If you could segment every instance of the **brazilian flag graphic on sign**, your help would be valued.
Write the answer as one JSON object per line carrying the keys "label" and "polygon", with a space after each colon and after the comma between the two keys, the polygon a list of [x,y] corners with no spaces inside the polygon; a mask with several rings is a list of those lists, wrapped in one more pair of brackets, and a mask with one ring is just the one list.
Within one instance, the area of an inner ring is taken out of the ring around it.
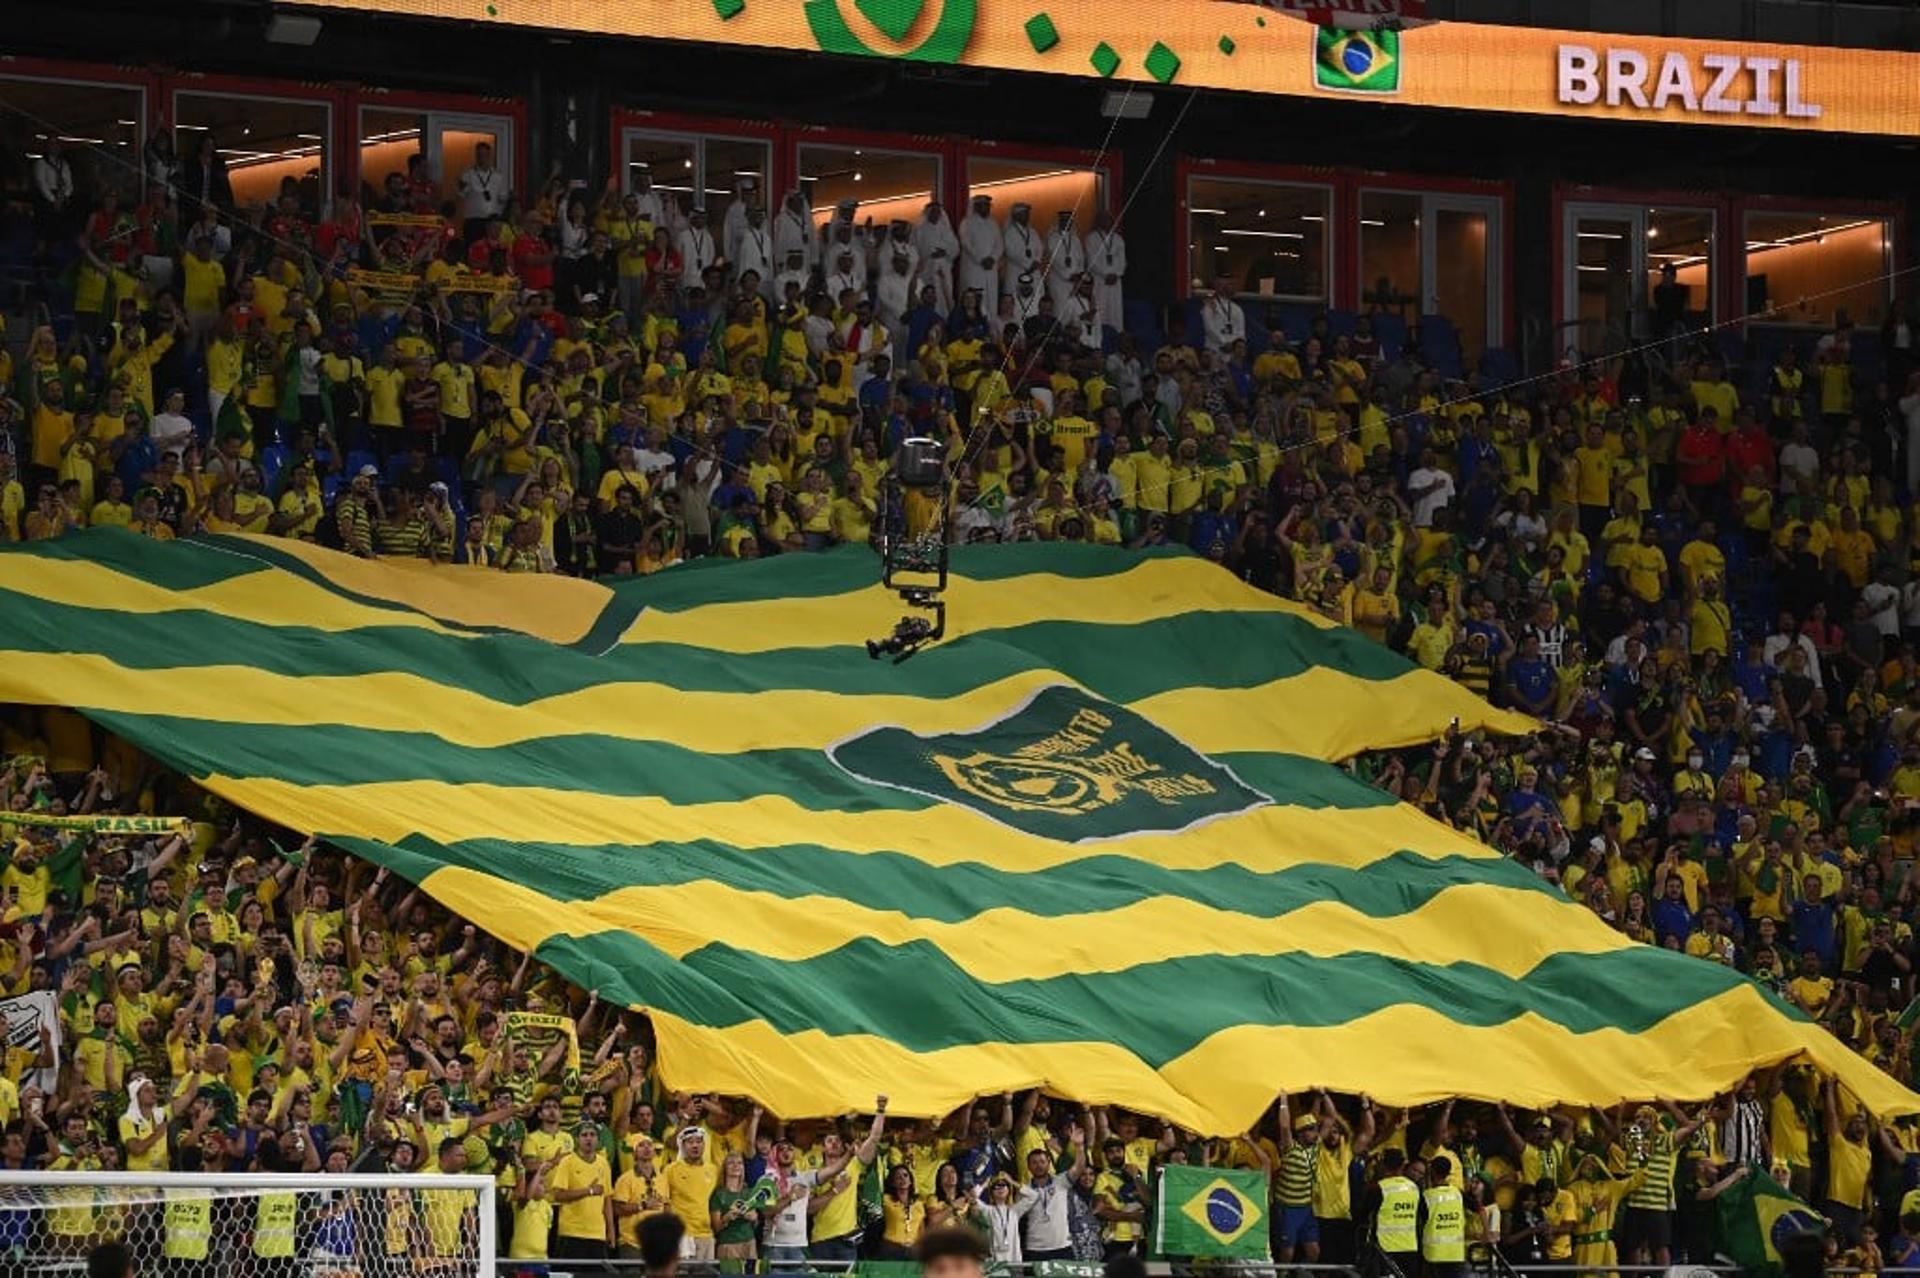
{"label": "brazilian flag graphic on sign", "polygon": [[1400,33],[1392,30],[1370,31],[1320,27],[1316,29],[1315,80],[1317,87],[1330,90],[1363,93],[1393,93],[1399,90],[1401,79],[1401,52]]}
{"label": "brazilian flag graphic on sign", "polygon": [[1266,1260],[1269,1253],[1265,1206],[1266,1184],[1263,1174],[1253,1171],[1170,1165],[1161,1169],[1157,1183],[1154,1248],[1156,1255]]}

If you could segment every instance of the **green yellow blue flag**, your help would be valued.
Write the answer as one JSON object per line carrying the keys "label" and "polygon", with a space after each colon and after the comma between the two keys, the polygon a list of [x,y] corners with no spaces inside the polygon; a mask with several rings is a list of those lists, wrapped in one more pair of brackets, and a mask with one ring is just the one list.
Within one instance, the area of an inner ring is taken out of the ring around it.
{"label": "green yellow blue flag", "polygon": [[1398,92],[1401,80],[1401,33],[1395,30],[1349,30],[1336,27],[1320,27],[1315,32],[1315,83],[1320,88],[1354,93],[1387,94]]}
{"label": "green yellow blue flag", "polygon": [[1751,1168],[1747,1175],[1719,1195],[1716,1201],[1721,1243],[1726,1254],[1751,1275],[1780,1275],[1783,1265],[1781,1246],[1785,1240],[1799,1234],[1823,1235],[1826,1223],[1810,1207],[1757,1168]]}
{"label": "green yellow blue flag", "polygon": [[1268,1198],[1266,1177],[1261,1172],[1168,1164],[1159,1170],[1156,1180],[1153,1247],[1155,1255],[1265,1260],[1270,1254],[1265,1202]]}
{"label": "green yellow blue flag", "polygon": [[1533,723],[1192,555],[1046,543],[957,549],[946,639],[898,667],[865,655],[902,613],[865,549],[695,564],[616,584],[354,557],[279,539],[223,535],[163,543],[102,528],[68,538],[0,547],[0,702],[70,707],[234,805],[378,863],[603,999],[649,1012],[664,1087],[751,1096],[787,1117],[849,1113],[884,1091],[899,1114],[942,1115],[974,1097],[1040,1084],[1069,1099],[1126,1106],[1210,1135],[1246,1132],[1282,1090],[1360,1090],[1396,1107],[1458,1096],[1539,1106],[1715,1096],[1756,1066],[1810,1059],[1882,1115],[1920,1109],[1920,1100],[1736,971],[1630,941],[1523,866],[1362,782],[1336,761],[1462,729],[1528,732]]}

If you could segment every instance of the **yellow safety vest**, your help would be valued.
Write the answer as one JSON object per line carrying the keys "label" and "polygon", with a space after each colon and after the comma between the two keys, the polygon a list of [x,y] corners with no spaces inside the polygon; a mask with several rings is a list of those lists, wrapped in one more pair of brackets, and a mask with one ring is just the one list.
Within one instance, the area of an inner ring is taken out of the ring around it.
{"label": "yellow safety vest", "polygon": [[185,1189],[169,1189],[165,1191],[163,1258],[203,1262],[208,1258],[211,1236],[211,1195],[208,1191]]}
{"label": "yellow safety vest", "polygon": [[291,1258],[295,1253],[295,1226],[298,1201],[293,1193],[263,1193],[257,1203],[253,1245],[254,1256],[262,1258]]}
{"label": "yellow safety vest", "polygon": [[1465,1258],[1465,1232],[1463,1199],[1461,1191],[1444,1184],[1426,1189],[1425,1198],[1427,1214],[1421,1248],[1423,1259],[1433,1263],[1463,1262]]}
{"label": "yellow safety vest", "polygon": [[1380,1180],[1381,1203],[1376,1220],[1375,1233],[1376,1242],[1381,1251],[1398,1254],[1412,1253],[1418,1249],[1417,1223],[1420,1192],[1414,1182],[1402,1175]]}

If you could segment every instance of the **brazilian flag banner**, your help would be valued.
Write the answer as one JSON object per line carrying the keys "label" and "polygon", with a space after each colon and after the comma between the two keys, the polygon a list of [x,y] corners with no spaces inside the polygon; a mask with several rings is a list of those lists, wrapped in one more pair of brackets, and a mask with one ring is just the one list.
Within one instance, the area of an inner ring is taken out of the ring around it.
{"label": "brazilian flag banner", "polygon": [[1390,94],[1399,91],[1401,79],[1401,33],[1391,29],[1367,30],[1320,27],[1315,31],[1315,84],[1321,89],[1364,94]]}
{"label": "brazilian flag banner", "polygon": [[1750,1274],[1759,1276],[1778,1275],[1784,1270],[1780,1246],[1785,1240],[1799,1234],[1824,1235],[1825,1221],[1812,1208],[1757,1168],[1750,1168],[1747,1174],[1719,1195],[1716,1201],[1720,1236],[1724,1251]]}
{"label": "brazilian flag banner", "polygon": [[1262,1172],[1167,1164],[1161,1168],[1156,1177],[1153,1252],[1158,1256],[1223,1258],[1246,1260],[1267,1260],[1270,1254],[1266,1210],[1268,1184]]}
{"label": "brazilian flag banner", "polygon": [[0,548],[0,702],[70,707],[228,803],[378,864],[601,999],[649,1013],[664,1087],[750,1096],[787,1118],[848,1114],[884,1092],[902,1116],[944,1115],[972,1098],[1040,1085],[1069,1100],[1125,1106],[1211,1136],[1246,1132],[1280,1092],[1338,1087],[1402,1107],[1460,1095],[1536,1107],[1714,1096],[1760,1065],[1810,1060],[1882,1116],[1920,1109],[1920,1100],[1737,971],[1630,941],[1525,867],[1358,780],[1340,761],[1461,729],[1525,734],[1534,723],[1181,549],[1144,553],[1052,543],[957,548],[948,596],[950,637],[898,666],[865,655],[903,612],[866,549],[694,564],[615,584],[346,555],[282,539],[211,535],[162,544],[115,528]]}

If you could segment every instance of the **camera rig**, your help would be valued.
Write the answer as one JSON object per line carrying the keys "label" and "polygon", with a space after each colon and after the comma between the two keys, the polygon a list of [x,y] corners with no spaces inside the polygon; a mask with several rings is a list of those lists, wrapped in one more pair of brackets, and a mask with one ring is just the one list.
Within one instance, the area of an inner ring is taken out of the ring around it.
{"label": "camera rig", "polygon": [[881,481],[872,544],[882,560],[882,586],[899,594],[907,607],[931,614],[931,618],[910,613],[901,618],[888,636],[866,641],[869,658],[891,656],[896,665],[945,635],[946,605],[942,596],[948,582],[948,516],[951,482],[945,463],[945,443],[915,436],[902,441],[889,474]]}

